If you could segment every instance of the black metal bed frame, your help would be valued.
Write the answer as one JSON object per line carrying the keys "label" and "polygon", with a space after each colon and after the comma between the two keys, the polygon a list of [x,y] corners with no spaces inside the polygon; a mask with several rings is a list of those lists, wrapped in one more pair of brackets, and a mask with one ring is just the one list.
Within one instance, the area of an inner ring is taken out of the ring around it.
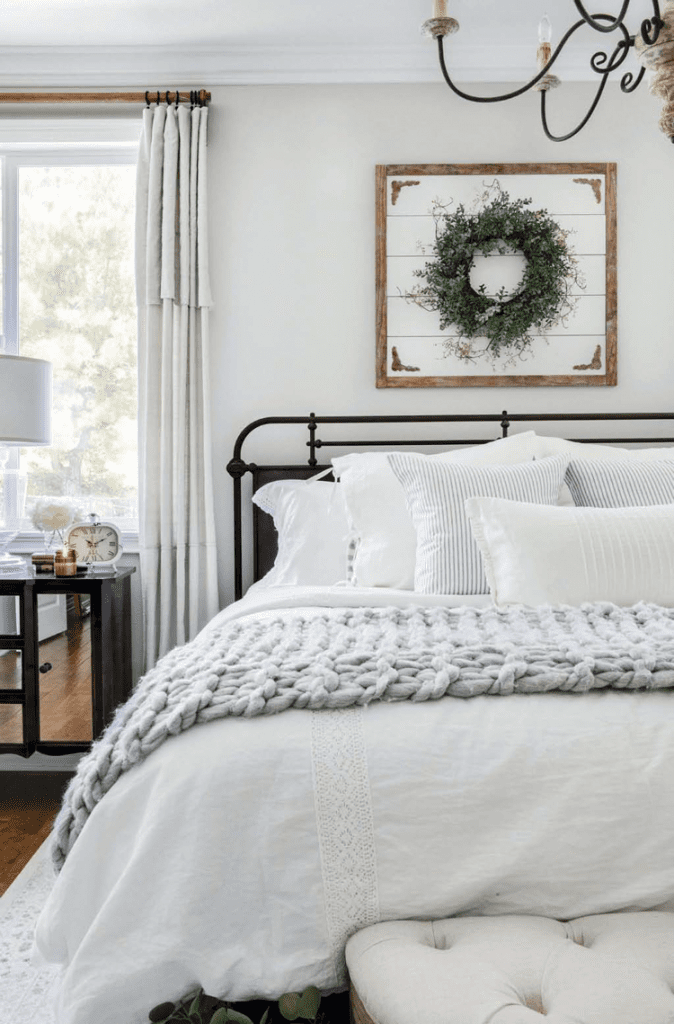
{"label": "black metal bed frame", "polygon": [[[312,412],[308,416],[266,417],[251,422],[239,433],[234,446],[233,456],[226,468],[233,479],[234,503],[234,542],[235,598],[243,597],[242,478],[248,473],[252,474],[253,492],[269,481],[284,479],[306,479],[330,467],[317,463],[316,450],[332,447],[346,448],[408,446],[422,447],[475,445],[488,442],[491,438],[393,439],[370,438],[365,440],[339,439],[325,440],[317,436],[319,425],[377,424],[453,424],[494,423],[499,425],[502,437],[506,437],[512,424],[550,422],[674,421],[674,412],[620,413],[509,413],[505,410],[499,414],[356,416],[317,416]],[[305,425],[310,435],[304,445],[310,449],[307,463],[263,465],[243,461],[241,452],[244,442],[254,430],[271,425]],[[273,565],[276,549],[276,536],[270,518],[253,505],[253,532],[254,578],[259,579]],[[674,443],[674,437],[638,437],[586,437],[573,439],[586,443]]]}

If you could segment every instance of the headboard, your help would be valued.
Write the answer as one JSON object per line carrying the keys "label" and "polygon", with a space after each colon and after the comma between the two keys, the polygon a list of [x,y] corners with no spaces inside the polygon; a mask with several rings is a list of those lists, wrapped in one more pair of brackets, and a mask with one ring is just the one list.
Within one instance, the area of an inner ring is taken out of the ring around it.
{"label": "headboard", "polygon": [[[506,437],[512,424],[522,423],[528,426],[542,422],[593,422],[674,421],[674,412],[620,413],[556,413],[514,414],[504,411],[499,414],[387,416],[330,416],[266,417],[251,422],[238,434],[227,470],[233,479],[234,498],[235,596],[238,600],[243,594],[243,509],[242,478],[248,473],[252,474],[252,492],[269,482],[281,479],[307,479],[329,467],[329,460],[319,463],[316,452],[325,448],[341,448],[347,450],[362,448],[445,447],[481,444],[499,437]],[[255,431],[265,426],[297,425],[308,431],[308,439],[298,441],[298,463],[259,465],[242,459],[243,442]],[[246,504],[252,506],[252,540],[255,580],[260,579],[272,566],[276,556],[277,538],[271,517],[261,511],[246,499]],[[475,438],[456,436],[430,439],[422,437],[405,436],[405,427],[415,424],[452,425],[453,430],[458,424],[496,424],[495,436]],[[573,437],[582,442],[625,444],[649,442],[674,444],[674,437],[642,435],[635,436]],[[366,440],[340,436],[317,437],[319,428],[344,427],[348,425],[364,425],[364,434],[377,426]],[[381,425],[390,425],[392,436],[382,437]],[[308,458],[304,463],[299,460],[299,453],[308,449]]]}

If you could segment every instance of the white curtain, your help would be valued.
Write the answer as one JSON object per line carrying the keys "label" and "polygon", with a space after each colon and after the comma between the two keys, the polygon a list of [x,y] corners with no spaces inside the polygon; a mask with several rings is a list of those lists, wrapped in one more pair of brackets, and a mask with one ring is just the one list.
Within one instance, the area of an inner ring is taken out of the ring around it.
{"label": "white curtain", "polygon": [[143,598],[146,670],[170,648],[192,638],[218,610],[217,574],[210,443],[208,326],[211,301],[208,262],[206,145],[207,141],[207,108],[158,105],[144,110],[137,179],[136,241],[136,277],[139,325],[139,516],[141,581]]}

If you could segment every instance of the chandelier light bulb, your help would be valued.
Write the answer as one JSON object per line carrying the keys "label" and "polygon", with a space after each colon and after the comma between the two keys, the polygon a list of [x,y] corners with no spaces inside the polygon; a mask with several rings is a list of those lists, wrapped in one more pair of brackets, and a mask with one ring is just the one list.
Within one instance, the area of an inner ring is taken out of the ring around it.
{"label": "chandelier light bulb", "polygon": [[538,32],[538,40],[541,45],[545,43],[550,44],[552,39],[552,26],[549,18],[547,14],[545,14],[539,23]]}

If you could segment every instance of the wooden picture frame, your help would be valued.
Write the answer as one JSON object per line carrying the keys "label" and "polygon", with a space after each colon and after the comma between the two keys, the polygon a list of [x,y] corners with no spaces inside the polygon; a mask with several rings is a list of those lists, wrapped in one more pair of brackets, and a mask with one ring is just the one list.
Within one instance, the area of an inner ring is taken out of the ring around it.
{"label": "wooden picture frame", "polygon": [[[376,387],[611,386],[617,385],[617,313],[616,188],[617,168],[615,163],[377,165],[376,170]],[[531,209],[543,208],[569,232],[569,244],[577,258],[585,288],[578,296],[575,312],[535,342],[526,355],[502,371],[484,359],[466,364],[443,349],[438,313],[422,309],[408,298],[414,270],[431,259],[429,249],[434,237],[433,202],[438,201],[449,208],[462,202],[466,208],[486,188],[500,188],[514,198],[531,198]]]}

